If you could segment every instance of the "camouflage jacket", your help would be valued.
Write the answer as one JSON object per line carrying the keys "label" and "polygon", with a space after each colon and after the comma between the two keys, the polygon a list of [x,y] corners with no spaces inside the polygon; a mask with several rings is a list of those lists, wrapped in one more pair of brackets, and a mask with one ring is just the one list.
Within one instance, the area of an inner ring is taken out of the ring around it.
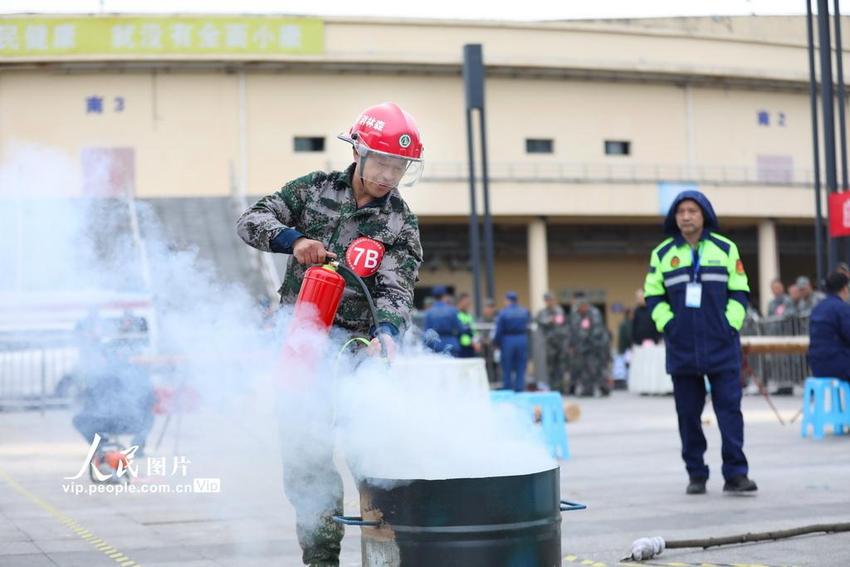
{"label": "camouflage jacket", "polygon": [[577,353],[583,352],[602,351],[607,349],[609,345],[609,336],[600,312],[595,306],[591,306],[587,313],[583,317],[576,309],[570,313],[568,323],[570,347]]}
{"label": "camouflage jacket", "polygon": [[802,316],[807,316],[811,313],[812,309],[826,297],[824,293],[818,290],[814,290],[808,297],[799,299],[797,302],[796,307],[798,314]]}
{"label": "camouflage jacket", "polygon": [[[264,197],[242,214],[237,223],[237,232],[246,243],[262,251],[270,252],[272,240],[285,229],[293,228],[308,238],[321,242],[342,261],[349,246],[357,237],[365,236],[383,243],[385,251],[377,272],[364,280],[375,302],[381,323],[389,323],[401,332],[408,325],[413,302],[413,292],[422,258],[418,221],[396,189],[385,197],[358,208],[354,195],[351,181],[354,170],[353,164],[343,172],[335,171],[329,173],[317,171],[287,183],[280,191]],[[344,274],[347,284],[334,324],[355,333],[368,334],[374,329],[367,301],[359,285]],[[293,304],[297,298],[305,271],[309,266],[300,265],[293,257],[289,263],[284,281],[279,291],[282,304]]]}
{"label": "camouflage jacket", "polygon": [[794,303],[787,294],[784,294],[779,297],[775,297],[769,301],[767,309],[767,316],[780,316],[789,317],[796,314],[796,307]]}
{"label": "camouflage jacket", "polygon": [[568,329],[567,325],[568,321],[563,309],[559,304],[552,307],[546,307],[540,310],[536,317],[536,321],[544,336],[549,342],[556,343],[564,343],[568,335]]}

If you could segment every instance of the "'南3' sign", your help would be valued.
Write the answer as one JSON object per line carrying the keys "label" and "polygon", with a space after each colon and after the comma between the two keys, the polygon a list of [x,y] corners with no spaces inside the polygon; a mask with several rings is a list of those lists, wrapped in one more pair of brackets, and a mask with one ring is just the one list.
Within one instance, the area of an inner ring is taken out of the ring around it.
{"label": "'\u53573' sign", "polygon": [[111,101],[111,109],[113,112],[120,113],[125,110],[125,98],[122,96],[115,96],[110,99],[106,97],[98,95],[87,96],[85,100],[85,114],[103,114]]}

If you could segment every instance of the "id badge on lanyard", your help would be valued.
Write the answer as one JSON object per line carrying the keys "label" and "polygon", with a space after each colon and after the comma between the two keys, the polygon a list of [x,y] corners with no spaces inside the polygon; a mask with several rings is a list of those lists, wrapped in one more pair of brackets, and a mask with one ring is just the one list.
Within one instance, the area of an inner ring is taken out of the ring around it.
{"label": "id badge on lanyard", "polygon": [[692,249],[693,275],[693,281],[687,284],[686,291],[685,305],[689,308],[701,308],[702,290],[702,285],[699,281],[700,263],[700,253],[696,250]]}

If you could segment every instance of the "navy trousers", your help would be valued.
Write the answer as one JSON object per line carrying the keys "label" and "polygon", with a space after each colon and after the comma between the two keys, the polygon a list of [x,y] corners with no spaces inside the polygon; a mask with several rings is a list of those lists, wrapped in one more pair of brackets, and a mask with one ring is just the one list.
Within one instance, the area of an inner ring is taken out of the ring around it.
{"label": "navy trousers", "polygon": [[[708,374],[713,405],[721,435],[722,474],[725,479],[741,475],[748,475],[748,464],[743,449],[744,434],[741,407],[742,390],[739,370]],[[678,424],[682,447],[682,457],[690,477],[709,479],[709,469],[704,460],[707,443],[702,428],[701,415],[705,404],[706,390],[703,376],[693,375],[673,375],[675,403],[678,416]]]}
{"label": "navy trousers", "polygon": [[528,356],[528,345],[527,334],[523,334],[509,335],[502,338],[501,343],[501,355],[500,364],[502,369],[503,379],[503,388],[520,392],[524,390],[525,375]]}

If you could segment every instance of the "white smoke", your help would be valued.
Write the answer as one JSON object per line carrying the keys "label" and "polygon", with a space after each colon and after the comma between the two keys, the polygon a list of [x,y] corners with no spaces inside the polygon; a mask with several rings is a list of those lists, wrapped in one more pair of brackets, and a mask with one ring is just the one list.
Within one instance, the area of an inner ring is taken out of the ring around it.
{"label": "white smoke", "polygon": [[[137,354],[134,364],[153,385],[197,394],[184,403],[189,414],[171,417],[163,450],[190,455],[196,476],[222,478],[222,495],[207,504],[223,514],[249,494],[227,480],[246,477],[233,469],[251,467],[260,483],[279,468],[264,463],[269,455],[278,463],[282,451],[289,451],[300,464],[325,463],[336,439],[356,476],[397,480],[500,476],[534,473],[557,466],[538,441],[528,418],[489,402],[486,388],[459,363],[434,355],[401,352],[391,365],[379,358],[365,361],[343,354],[343,338],[321,334],[288,335],[292,312],[281,309],[271,323],[264,325],[256,300],[239,284],[221,282],[213,267],[199,262],[196,249],[179,249],[169,241],[151,208],[136,202],[143,244],[134,239],[129,228],[127,201],[82,198],[80,173],[70,158],[55,151],[21,146],[10,153],[0,169],[0,231],[0,264],[16,267],[0,277],[0,311],[35,290],[80,298],[76,317],[81,319],[102,295],[135,293],[148,298],[151,308],[135,315],[147,317],[154,344]],[[336,479],[317,474],[308,501],[300,504],[307,522],[332,505]],[[147,452],[155,454],[165,420],[161,417],[148,437]],[[129,407],[139,403],[137,390],[118,402]],[[264,534],[236,534],[256,547]],[[235,231],[235,225],[216,227],[222,231]]]}
{"label": "white smoke", "polygon": [[490,402],[483,375],[483,366],[478,371],[475,359],[463,361],[435,355],[400,356],[392,365],[376,360],[369,361],[350,375],[340,376],[337,400],[337,424],[343,450],[353,471],[359,476],[384,479],[425,479],[472,478],[528,474],[550,469],[556,465],[543,446],[534,439],[535,432],[529,416],[522,414],[511,404],[494,404]]}

